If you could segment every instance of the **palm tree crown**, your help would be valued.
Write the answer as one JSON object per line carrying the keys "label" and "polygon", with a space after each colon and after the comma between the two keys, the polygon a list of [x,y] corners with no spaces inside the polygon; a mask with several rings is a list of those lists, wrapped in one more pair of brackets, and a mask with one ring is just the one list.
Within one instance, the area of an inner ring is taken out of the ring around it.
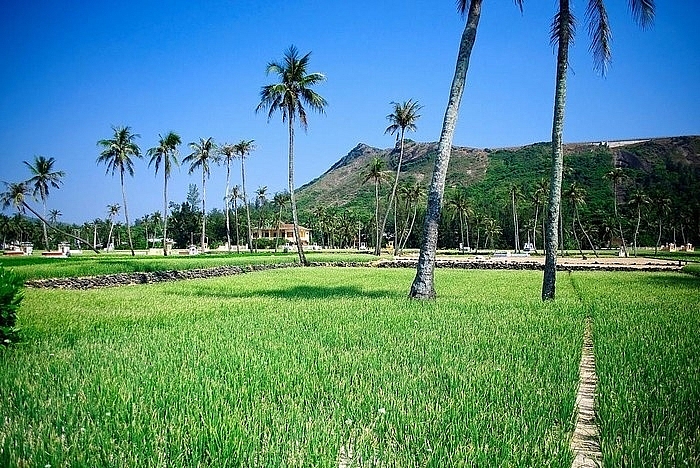
{"label": "palm tree crown", "polygon": [[26,161],[22,162],[31,170],[32,176],[26,183],[33,185],[33,195],[38,196],[44,203],[49,196],[49,186],[58,189],[63,182],[61,179],[65,176],[65,172],[61,171],[54,171],[55,158],[51,157],[47,158],[43,156],[35,156],[33,164]]}
{"label": "palm tree crown", "polygon": [[158,146],[151,148],[146,152],[150,158],[149,165],[155,165],[155,171],[157,174],[162,163],[166,180],[170,177],[172,165],[179,165],[178,158],[177,159],[178,153],[177,147],[182,143],[180,136],[176,133],[171,131],[164,136],[159,135],[159,139]]}

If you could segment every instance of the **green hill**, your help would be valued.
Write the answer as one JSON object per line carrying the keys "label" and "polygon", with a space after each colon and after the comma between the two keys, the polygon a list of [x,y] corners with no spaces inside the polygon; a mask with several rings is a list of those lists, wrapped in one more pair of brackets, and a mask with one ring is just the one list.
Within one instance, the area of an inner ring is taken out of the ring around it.
{"label": "green hill", "polygon": [[[607,245],[614,241],[613,197],[611,183],[604,176],[616,166],[622,167],[626,177],[618,189],[618,205],[620,209],[626,238],[630,239],[636,226],[637,210],[628,201],[633,193],[640,190],[651,197],[653,203],[643,206],[639,245],[654,245],[658,236],[659,213],[661,217],[662,242],[689,242],[695,244],[700,241],[700,136],[685,136],[657,139],[569,144],[565,146],[565,163],[564,190],[575,181],[585,189],[585,204],[579,208],[584,226],[591,230],[597,245]],[[518,186],[523,197],[517,202],[521,240],[527,225],[532,230],[535,208],[531,198],[540,179],[549,180],[550,143],[536,143],[522,147],[494,149],[453,148],[446,184],[446,198],[456,189],[465,190],[476,213],[471,224],[477,225],[480,218],[488,217],[496,220],[502,232],[494,245],[512,248],[514,231],[510,192],[512,185]],[[360,143],[318,178],[300,188],[297,196],[300,209],[306,222],[313,226],[316,221],[314,215],[326,210],[335,213],[349,213],[366,226],[373,224],[374,186],[372,182],[362,183],[368,165],[374,157],[384,159],[389,172],[394,171],[399,153],[398,148],[379,149]],[[432,175],[437,144],[407,141],[401,177],[401,181],[417,181],[427,187]],[[444,215],[441,244],[453,247],[457,239],[455,217]],[[382,210],[386,206],[391,181],[382,185]],[[570,228],[572,211],[565,201],[564,224]],[[422,219],[420,215],[410,244],[417,244]],[[663,199],[670,199],[670,212],[657,209]]]}

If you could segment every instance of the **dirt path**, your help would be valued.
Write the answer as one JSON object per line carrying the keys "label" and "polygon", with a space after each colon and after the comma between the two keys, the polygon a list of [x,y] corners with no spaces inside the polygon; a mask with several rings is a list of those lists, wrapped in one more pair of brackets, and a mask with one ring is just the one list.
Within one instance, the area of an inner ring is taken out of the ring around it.
{"label": "dirt path", "polygon": [[596,418],[595,405],[597,378],[595,371],[595,363],[592,333],[591,320],[587,317],[581,361],[579,369],[580,375],[579,387],[576,399],[577,416],[575,429],[572,437],[571,448],[575,456],[571,468],[603,467],[603,459],[600,447],[599,431]]}

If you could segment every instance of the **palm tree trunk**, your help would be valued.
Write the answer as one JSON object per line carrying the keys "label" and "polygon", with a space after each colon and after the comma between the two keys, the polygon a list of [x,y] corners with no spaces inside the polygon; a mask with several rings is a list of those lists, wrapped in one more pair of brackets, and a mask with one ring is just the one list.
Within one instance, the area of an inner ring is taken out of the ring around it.
{"label": "palm tree trunk", "polygon": [[52,225],[46,220],[36,211],[24,201],[22,201],[22,205],[38,218],[42,223],[58,233],[62,235],[67,236],[79,242],[83,242],[91,248],[95,253],[99,254],[100,252],[97,250],[95,245],[79,237],[64,231]]}
{"label": "palm tree trunk", "polygon": [[577,209],[575,207],[574,215],[572,219],[572,231],[582,259],[585,259],[585,255],[582,250],[581,243],[575,230],[576,226],[577,213]]}
{"label": "palm tree trunk", "polygon": [[538,216],[539,207],[537,204],[535,207],[535,214],[532,233],[533,234],[532,241],[532,248],[536,254],[537,251],[536,246],[536,232]]}
{"label": "palm tree trunk", "polygon": [[634,254],[635,257],[637,257],[637,239],[640,225],[641,221],[641,205],[638,205],[638,218],[635,230],[633,242]]}
{"label": "palm tree trunk", "polygon": [[660,241],[662,236],[662,223],[661,216],[658,221],[658,236],[655,248],[655,256],[658,252],[658,249],[660,245]]}
{"label": "palm tree trunk", "polygon": [[274,248],[275,253],[277,253],[278,247],[278,242],[280,235],[280,228],[282,212],[282,207],[281,205],[278,213],[277,226],[277,228],[275,240],[275,250]]}
{"label": "palm tree trunk", "polygon": [[168,178],[167,177],[167,173],[164,169],[164,199],[163,222],[163,252],[164,256],[168,256],[167,245],[167,234],[168,212],[167,187]]}
{"label": "palm tree trunk", "polygon": [[245,206],[246,210],[247,224],[248,248],[249,252],[253,252],[252,239],[252,231],[250,213],[248,199],[246,193],[245,184],[244,155],[241,155],[241,165],[242,187],[243,199]]}
{"label": "palm tree trunk", "polygon": [[614,191],[613,195],[614,197],[614,210],[616,219],[618,223],[623,252],[625,257],[627,257],[627,251],[626,244],[623,233],[621,225],[621,219],[619,216],[617,206],[617,184],[615,181],[613,185]]}
{"label": "palm tree trunk", "polygon": [[463,214],[460,210],[459,216],[460,226],[460,236],[461,240],[460,249],[460,253],[464,253],[464,227],[463,218]]}
{"label": "palm tree trunk", "polygon": [[393,206],[394,222],[394,255],[398,255],[398,247],[396,243],[398,239],[397,234],[396,205],[395,201],[398,184],[404,151],[404,128],[401,128],[401,132],[400,139],[401,139],[399,160],[397,165],[396,174],[389,201],[387,211],[385,214],[381,231],[382,237],[385,230],[386,224],[390,210],[392,210]]}
{"label": "palm tree trunk", "polygon": [[519,249],[519,242],[518,223],[516,210],[515,197],[515,191],[511,192],[512,200],[513,219],[514,225],[514,234],[515,252],[517,253]]}
{"label": "palm tree trunk", "polygon": [[580,228],[587,240],[596,258],[599,258],[599,255],[598,255],[594,245],[587,232],[584,228],[582,224],[580,216],[578,212],[577,207],[575,213]]}
{"label": "palm tree trunk", "polygon": [[205,249],[206,213],[205,207],[206,193],[205,181],[206,181],[205,175],[204,166],[202,166],[202,221],[201,244],[201,249],[203,254]]}
{"label": "palm tree trunk", "polygon": [[228,252],[231,253],[231,245],[230,226],[229,205],[228,200],[230,177],[230,159],[227,159],[226,164],[227,173],[226,178],[226,190],[224,199],[225,201],[226,230],[227,238],[227,242]]}
{"label": "palm tree trunk", "polygon": [[236,198],[233,199],[234,207],[234,218],[236,238],[236,254],[240,253],[239,244],[240,244],[239,235],[239,224],[238,217],[237,202]]}
{"label": "palm tree trunk", "polygon": [[125,189],[123,168],[120,172],[121,184],[122,193],[124,206],[125,220],[126,220],[129,245],[132,256],[135,256],[134,248],[133,247],[133,243],[130,226],[130,222],[128,212],[126,194]]}
{"label": "palm tree trunk", "polygon": [[294,155],[293,151],[294,143],[294,136],[293,121],[292,117],[294,114],[290,109],[289,116],[289,168],[288,172],[289,178],[289,185],[290,199],[294,228],[294,234],[296,241],[300,264],[303,266],[308,266],[309,264],[305,256],[299,230],[299,226],[297,214],[296,199],[294,191]]}
{"label": "palm tree trunk", "polygon": [[[43,233],[45,245],[45,248],[47,251],[50,250],[48,238],[47,226],[45,222],[43,222],[42,225],[43,229]],[[44,219],[46,216],[46,203],[44,199],[43,204],[43,211]]]}
{"label": "palm tree trunk", "polygon": [[553,121],[550,187],[547,214],[545,241],[545,262],[541,300],[551,300],[555,299],[556,281],[556,252],[558,240],[558,228],[560,212],[561,190],[563,171],[563,136],[564,114],[566,99],[566,76],[568,67],[569,31],[569,21],[570,17],[569,0],[560,0],[559,20],[562,24],[558,40],[555,100]]}
{"label": "palm tree trunk", "polygon": [[379,180],[375,180],[375,222],[376,226],[375,245],[375,250],[374,254],[378,256],[381,254],[381,239],[380,235],[379,212]]}
{"label": "palm tree trunk", "polygon": [[465,27],[462,36],[448,102],[444,118],[432,180],[428,195],[427,211],[423,229],[423,235],[416,275],[411,286],[409,297],[419,299],[426,299],[435,298],[434,279],[435,260],[438,236],[438,230],[442,207],[445,181],[451,153],[453,138],[457,120],[459,107],[466,82],[466,77],[469,66],[470,56],[475,42],[477,29],[480,17],[482,0],[471,0]]}

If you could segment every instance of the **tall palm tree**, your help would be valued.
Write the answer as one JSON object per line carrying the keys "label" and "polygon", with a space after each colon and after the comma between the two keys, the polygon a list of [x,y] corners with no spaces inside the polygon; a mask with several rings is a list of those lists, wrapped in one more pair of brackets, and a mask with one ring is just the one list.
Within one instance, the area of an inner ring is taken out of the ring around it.
{"label": "tall palm tree", "polygon": [[278,240],[280,236],[280,229],[283,210],[289,202],[290,196],[288,192],[279,192],[274,195],[273,199],[273,203],[276,208],[278,212],[277,221],[277,234],[275,240],[275,252],[277,252],[278,244]]}
{"label": "tall palm tree", "polygon": [[363,180],[363,184],[370,180],[374,181],[375,189],[375,210],[376,232],[375,240],[376,244],[379,248],[375,247],[375,255],[379,255],[377,252],[381,253],[381,247],[382,237],[380,220],[379,215],[379,199],[380,201],[379,191],[382,181],[386,179],[385,163],[382,159],[375,157],[369,164],[366,169]]}
{"label": "tall palm tree", "polygon": [[257,107],[256,112],[261,110],[268,111],[268,122],[274,113],[278,111],[282,114],[282,121],[288,123],[289,141],[288,174],[290,199],[294,227],[294,231],[300,263],[305,266],[309,265],[304,254],[299,231],[294,184],[294,122],[297,118],[302,128],[306,131],[308,127],[307,115],[304,105],[322,114],[327,103],[323,97],[310,88],[324,81],[326,77],[320,73],[308,73],[307,69],[311,53],[300,57],[297,48],[292,45],[285,53],[281,62],[272,62],[268,64],[266,73],[277,75],[279,82],[262,87],[260,95],[262,100]]}
{"label": "tall palm tree", "polygon": [[249,206],[248,199],[246,193],[244,160],[249,156],[251,152],[255,150],[254,140],[241,140],[240,142],[234,145],[235,153],[241,159],[242,198],[246,209],[247,223],[247,240],[249,252],[253,250],[252,241],[252,229]]}
{"label": "tall palm tree", "polygon": [[[394,250],[394,255],[398,255],[398,235],[396,200],[396,195],[404,152],[404,136],[406,131],[417,131],[416,123],[420,116],[418,112],[422,107],[415,101],[411,99],[402,103],[392,102],[393,112],[386,117],[391,124],[386,128],[385,134],[397,134],[397,141],[400,141],[400,148],[399,157],[396,168],[396,173],[387,209],[382,223],[381,234],[383,235],[385,229],[388,216],[393,206],[394,220],[394,231],[396,236]],[[380,254],[378,245],[375,249],[375,256]]]}
{"label": "tall palm tree", "polygon": [[[458,0],[457,5],[459,11],[463,16],[466,12],[466,23],[461,38],[454,75],[450,90],[448,102],[443,122],[433,174],[428,194],[427,210],[423,230],[423,236],[417,268],[416,275],[410,288],[409,297],[419,299],[429,299],[435,297],[434,281],[434,271],[439,227],[445,183],[452,147],[452,143],[462,96],[466,83],[466,77],[469,66],[471,53],[474,45],[481,12],[482,0]],[[522,0],[515,0],[516,4],[522,9]]]}
{"label": "tall palm tree", "polygon": [[[22,161],[32,173],[32,177],[26,182],[32,185],[33,189],[33,194],[36,198],[37,194],[43,205],[43,212],[46,217],[46,203],[49,193],[49,186],[58,189],[63,182],[61,179],[65,176],[65,172],[61,171],[54,171],[53,167],[55,163],[55,158],[51,157],[47,158],[43,156],[35,156],[33,163]],[[45,247],[49,251],[47,227],[45,223],[42,223]]]}
{"label": "tall palm tree", "polygon": [[613,191],[614,213],[615,218],[617,222],[623,250],[625,256],[627,256],[627,249],[621,224],[621,219],[618,210],[618,187],[623,182],[626,177],[625,173],[621,167],[617,167],[605,174],[605,178],[611,181]]}
{"label": "tall palm tree", "polygon": [[[536,234],[539,209],[540,205],[546,206],[544,204],[547,198],[549,187],[548,181],[543,178],[538,181],[535,185],[535,189],[532,196],[531,200],[535,208],[535,212],[532,235],[533,233],[533,250],[537,252],[536,243]],[[542,236],[545,237],[545,226],[544,222],[545,218],[543,215],[542,220]]]}
{"label": "tall palm tree", "polygon": [[[413,184],[405,184],[399,188],[399,196],[403,198],[405,202],[406,216],[404,227],[399,245],[399,253],[404,249],[409,238],[412,232],[417,215],[417,210],[419,202],[425,194],[424,187],[416,180]],[[467,237],[467,244],[469,241]]]}
{"label": "tall palm tree", "polygon": [[[221,145],[219,149],[220,156],[221,156],[226,167],[226,183],[225,192],[226,196],[228,198],[230,181],[230,166],[232,161],[236,156],[235,145],[226,143]],[[231,252],[230,220],[229,207],[228,201],[225,205],[225,214],[226,230],[228,251]]]}
{"label": "tall palm tree", "polygon": [[[268,186],[260,186],[256,191],[255,205],[258,211],[258,240],[262,235],[262,230],[264,226],[265,222],[264,220],[265,216],[265,208],[267,201],[266,195]],[[258,246],[256,243],[256,252]]]}
{"label": "tall palm tree", "polygon": [[[474,215],[474,213],[467,195],[463,188],[457,188],[447,200],[446,204],[458,217],[460,225],[460,230],[461,249],[462,253],[465,245],[467,246],[467,250],[470,250],[469,241],[469,229],[468,218]],[[465,228],[464,230],[465,223],[467,228],[466,243],[465,242]]]}
{"label": "tall palm tree", "polygon": [[241,190],[240,186],[236,185],[231,188],[228,194],[226,202],[227,208],[231,202],[233,205],[234,216],[234,220],[236,239],[236,252],[240,254],[240,249],[239,247],[240,243],[239,234],[238,211],[237,202],[241,197]]}
{"label": "tall palm tree", "polygon": [[[563,168],[563,129],[566,98],[569,44],[574,41],[575,21],[570,8],[570,0],[559,0],[559,9],[553,20],[550,37],[553,44],[557,46],[557,56],[554,109],[552,131],[552,149],[549,200],[547,214],[545,250],[545,264],[541,300],[551,300],[555,298],[556,280],[556,254]],[[588,28],[595,67],[604,74],[610,61],[611,55],[610,41],[611,32],[604,0],[589,0],[587,12],[589,26]],[[630,0],[629,4],[634,20],[644,28],[652,24],[654,14],[654,0]]]}
{"label": "tall palm tree", "polygon": [[218,156],[216,152],[216,146],[211,136],[205,139],[201,137],[199,142],[194,142],[188,143],[193,152],[183,159],[183,163],[190,163],[189,174],[192,174],[196,169],[201,169],[202,173],[202,217],[201,248],[204,253],[206,236],[206,181],[210,175],[210,164],[218,162]]}
{"label": "tall palm tree", "polygon": [[512,208],[514,228],[514,239],[515,249],[516,253],[520,251],[519,226],[518,214],[517,209],[517,203],[523,196],[522,189],[519,185],[515,183],[511,185],[509,192],[510,192]]}
{"label": "tall palm tree", "polygon": [[640,226],[641,222],[641,211],[643,206],[649,205],[651,201],[650,197],[646,195],[642,190],[637,190],[631,197],[629,203],[636,207],[637,215],[637,221],[633,238],[633,251],[635,258],[637,255],[637,240]]}
{"label": "tall palm tree", "polygon": [[584,188],[580,186],[577,182],[573,182],[567,190],[563,194],[566,200],[568,200],[571,205],[573,213],[572,224],[572,230],[580,252],[583,258],[585,258],[581,247],[581,243],[576,232],[576,223],[578,223],[580,229],[586,238],[595,256],[598,257],[598,255],[594,245],[591,240],[581,221],[578,208],[581,206],[586,204],[585,198],[586,192]]}
{"label": "tall palm tree", "polygon": [[107,241],[107,247],[108,249],[112,241],[112,236],[114,225],[114,218],[118,215],[121,208],[120,204],[113,204],[107,205],[108,213],[108,220],[110,224],[110,228]]}
{"label": "tall palm tree", "polygon": [[655,256],[658,252],[658,249],[660,245],[662,234],[662,223],[665,218],[670,214],[671,210],[671,200],[668,198],[660,198],[655,200],[654,205],[657,217],[658,225],[658,236],[657,241],[655,247]]}
{"label": "tall palm tree", "polygon": [[140,149],[134,140],[140,135],[132,133],[130,127],[126,126],[123,127],[112,127],[114,133],[112,139],[99,140],[97,144],[104,149],[103,150],[97,160],[98,163],[104,163],[107,167],[107,171],[114,175],[115,171],[119,172],[122,193],[123,203],[129,243],[132,256],[135,255],[131,233],[127,204],[124,175],[126,173],[133,177],[134,171],[133,157],[140,158],[141,154]]}
{"label": "tall palm tree", "polygon": [[148,165],[155,164],[155,173],[157,174],[161,164],[163,164],[164,182],[164,187],[163,224],[163,230],[162,234],[163,240],[163,252],[164,256],[168,256],[167,245],[168,203],[168,197],[167,193],[168,181],[170,177],[173,164],[179,166],[178,157],[178,147],[182,142],[180,137],[177,133],[170,131],[164,136],[159,135],[159,141],[158,146],[149,149],[147,153],[151,158]]}
{"label": "tall palm tree", "polygon": [[16,183],[11,183],[3,182],[6,188],[5,192],[0,193],[0,206],[4,209],[10,207],[14,207],[20,216],[28,210],[29,211],[52,230],[58,233],[89,245],[91,249],[97,253],[99,252],[94,245],[79,237],[64,231],[56,227],[50,223],[27,203],[26,199],[30,194],[30,189],[26,182]]}

